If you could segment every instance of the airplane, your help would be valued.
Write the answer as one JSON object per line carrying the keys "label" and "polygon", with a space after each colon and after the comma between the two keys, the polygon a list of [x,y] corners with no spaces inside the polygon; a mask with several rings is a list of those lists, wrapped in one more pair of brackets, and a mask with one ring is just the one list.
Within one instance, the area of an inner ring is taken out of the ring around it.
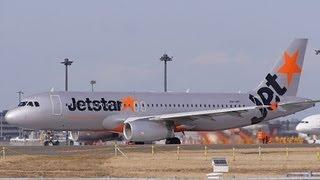
{"label": "airplane", "polygon": [[298,131],[300,133],[311,135],[320,135],[320,114],[315,115],[309,116],[301,120],[301,121],[296,127],[296,131]]}
{"label": "airplane", "polygon": [[[5,118],[8,123],[27,128],[46,130],[109,131],[123,134],[126,141],[140,143],[161,140],[166,140],[166,144],[181,144],[180,139],[175,136],[175,132],[194,131],[214,131],[242,127],[289,115],[312,107],[320,100],[313,100],[296,96],[300,79],[308,39],[294,39],[282,55],[272,70],[266,75],[257,88],[247,93],[225,93],[157,92],[75,92],[51,91],[33,95],[24,99],[18,106],[7,113]],[[248,67],[248,71],[256,67]],[[240,83],[246,79],[238,79]],[[235,77],[237,72],[231,72]]]}

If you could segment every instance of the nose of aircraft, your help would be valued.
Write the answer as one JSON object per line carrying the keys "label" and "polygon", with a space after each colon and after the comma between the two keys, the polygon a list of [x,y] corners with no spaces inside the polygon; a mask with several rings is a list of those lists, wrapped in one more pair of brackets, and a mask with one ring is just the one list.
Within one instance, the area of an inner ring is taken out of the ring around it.
{"label": "nose of aircraft", "polygon": [[301,126],[302,125],[298,124],[295,129],[296,129],[296,131],[300,132],[301,130]]}
{"label": "nose of aircraft", "polygon": [[14,125],[18,125],[22,124],[25,120],[25,112],[15,109],[17,110],[11,110],[6,113],[5,117],[5,121],[10,124]]}
{"label": "nose of aircraft", "polygon": [[305,131],[305,128],[303,124],[298,124],[296,127],[296,131],[302,133]]}

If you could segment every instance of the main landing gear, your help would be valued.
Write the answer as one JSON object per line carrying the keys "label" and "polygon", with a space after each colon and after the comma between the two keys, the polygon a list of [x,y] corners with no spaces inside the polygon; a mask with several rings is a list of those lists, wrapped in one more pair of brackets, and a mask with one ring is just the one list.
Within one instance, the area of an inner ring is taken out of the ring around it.
{"label": "main landing gear", "polygon": [[165,144],[181,144],[181,142],[179,138],[175,137],[174,138],[170,138],[166,139]]}
{"label": "main landing gear", "polygon": [[[68,146],[68,145],[72,146],[74,145],[74,141],[71,132],[59,132],[47,131],[45,135],[44,136],[44,140],[43,145],[46,146],[57,146],[62,144]],[[67,133],[67,136],[64,134]],[[65,138],[66,137],[68,138]]]}
{"label": "main landing gear", "polygon": [[48,131],[45,136],[45,139],[43,143],[44,146],[55,146],[60,144],[60,142],[56,139],[55,138],[54,133],[50,131]]}

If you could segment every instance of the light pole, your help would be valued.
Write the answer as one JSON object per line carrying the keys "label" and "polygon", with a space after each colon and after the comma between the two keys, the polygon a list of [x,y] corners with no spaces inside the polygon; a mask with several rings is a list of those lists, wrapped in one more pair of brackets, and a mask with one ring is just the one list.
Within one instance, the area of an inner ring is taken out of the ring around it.
{"label": "light pole", "polygon": [[94,92],[94,84],[96,84],[96,81],[95,80],[91,80],[90,82],[91,86],[91,91]]}
{"label": "light pole", "polygon": [[[22,90],[21,90],[17,92],[18,96],[19,104],[20,104],[22,99],[22,95],[24,94]],[[23,128],[19,128],[19,138],[22,138],[23,130]],[[2,132],[2,129],[1,130]]]}
{"label": "light pole", "polygon": [[[68,66],[72,66],[70,65],[74,62],[72,61],[71,61],[67,58],[65,58],[63,62],[60,63],[64,65],[65,65],[65,90],[67,93],[68,89]],[[69,145],[69,131],[66,131],[66,144]]]}
{"label": "light pole", "polygon": [[21,103],[22,95],[24,94],[22,90],[21,90],[17,92],[18,96],[19,104]]}
{"label": "light pole", "polygon": [[65,91],[68,91],[68,66],[72,66],[70,65],[74,62],[72,61],[71,61],[67,58],[65,58],[63,62],[60,63],[65,65]]}
{"label": "light pole", "polygon": [[164,55],[160,58],[161,59],[159,60],[164,62],[164,92],[167,92],[167,63],[168,61],[172,61],[173,57],[170,57],[166,54],[162,54]]}

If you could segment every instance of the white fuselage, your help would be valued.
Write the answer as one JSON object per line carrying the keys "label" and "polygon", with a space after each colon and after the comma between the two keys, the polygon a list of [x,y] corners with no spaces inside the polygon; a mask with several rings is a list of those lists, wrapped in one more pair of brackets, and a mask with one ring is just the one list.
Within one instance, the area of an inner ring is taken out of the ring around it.
{"label": "white fuselage", "polygon": [[[249,94],[231,93],[140,93],[134,92],[130,93],[106,92],[49,92],[27,97],[23,102],[39,102],[39,107],[25,105],[9,112],[7,119],[10,123],[19,125],[23,127],[34,129],[69,130],[103,130],[119,132],[124,121],[130,117],[146,117],[156,115],[183,112],[187,112],[218,109],[253,106],[255,105],[249,98]],[[186,120],[185,118],[175,122],[177,126],[181,126],[184,130],[201,131],[213,131],[245,126],[257,123],[252,121],[252,117],[261,117],[261,112],[258,110],[244,112],[241,116],[236,116],[224,115],[212,117],[208,116],[203,116]],[[303,110],[312,106],[309,105],[285,111],[275,110],[267,110],[267,116],[261,120],[268,120],[287,115]],[[291,97],[283,97],[282,101],[301,101],[303,98]],[[14,114],[15,118],[10,118]]]}
{"label": "white fuselage", "polygon": [[309,116],[305,118],[297,125],[296,130],[301,133],[311,135],[320,135],[320,114],[315,115]]}

